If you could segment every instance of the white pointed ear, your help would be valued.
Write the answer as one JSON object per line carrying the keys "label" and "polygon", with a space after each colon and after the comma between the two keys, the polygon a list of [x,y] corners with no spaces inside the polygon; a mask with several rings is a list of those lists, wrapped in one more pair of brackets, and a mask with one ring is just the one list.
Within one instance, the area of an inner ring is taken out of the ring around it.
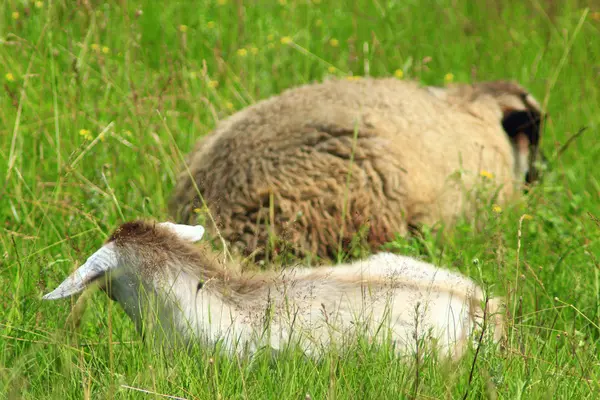
{"label": "white pointed ear", "polygon": [[53,300],[68,297],[82,291],[94,280],[102,276],[108,271],[118,266],[118,259],[112,243],[103,246],[88,258],[86,262],[61,283],[55,290],[41,298],[45,300]]}
{"label": "white pointed ear", "polygon": [[199,241],[203,237],[205,230],[204,226],[198,225],[193,226],[182,224],[177,224],[170,222],[163,222],[158,224],[159,225],[168,228],[180,238],[191,242],[195,242]]}

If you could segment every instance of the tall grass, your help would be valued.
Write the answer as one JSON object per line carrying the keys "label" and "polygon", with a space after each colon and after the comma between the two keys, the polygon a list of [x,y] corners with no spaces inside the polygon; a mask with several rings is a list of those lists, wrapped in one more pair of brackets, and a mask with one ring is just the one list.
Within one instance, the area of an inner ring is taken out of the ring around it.
{"label": "tall grass", "polygon": [[[9,398],[151,397],[150,393],[191,398],[483,398],[597,398],[600,391],[600,222],[600,140],[600,2],[534,0],[497,2],[484,0],[398,1],[249,1],[163,2],[135,0],[119,2],[6,0],[0,7],[0,278],[0,393]],[[509,299],[509,340],[504,351],[481,350],[475,363],[473,350],[455,368],[426,359],[419,362],[396,359],[387,348],[376,349],[362,343],[342,354],[333,350],[320,360],[307,360],[291,351],[273,359],[266,354],[253,361],[224,359],[209,348],[169,357],[147,350],[120,308],[98,293],[93,295],[80,328],[74,331],[64,324],[74,302],[41,303],[40,295],[52,288],[87,257],[120,221],[140,217],[166,218],[166,205],[183,155],[220,120],[251,103],[296,85],[332,76],[368,76],[400,76],[429,84],[511,78],[528,87],[550,112],[541,146],[551,159],[551,168],[543,182],[522,201],[500,210],[482,202],[481,213],[492,216],[481,232],[465,221],[443,239],[426,231],[420,238],[394,240],[390,248],[463,271]],[[584,126],[589,129],[564,147],[571,137]]]}

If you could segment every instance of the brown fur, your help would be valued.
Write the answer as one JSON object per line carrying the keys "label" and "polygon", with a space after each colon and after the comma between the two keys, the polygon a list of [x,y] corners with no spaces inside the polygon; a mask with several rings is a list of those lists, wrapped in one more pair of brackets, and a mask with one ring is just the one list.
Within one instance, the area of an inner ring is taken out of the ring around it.
{"label": "brown fur", "polygon": [[244,276],[240,275],[240,266],[232,263],[226,263],[220,255],[212,250],[208,243],[193,244],[180,238],[167,228],[159,226],[154,223],[141,220],[135,220],[123,224],[113,232],[105,243],[113,242],[120,251],[121,255],[131,259],[136,266],[139,273],[146,277],[150,277],[177,271],[167,271],[168,268],[179,268],[205,282],[210,282],[211,286],[221,292],[226,292],[232,295],[245,295],[265,286],[266,280],[273,280],[274,273],[263,273],[259,275],[248,274]]}
{"label": "brown fur", "polygon": [[297,255],[316,254],[325,258],[334,257],[341,243],[341,250],[347,251],[353,238],[364,227],[366,244],[373,249],[393,239],[395,234],[405,235],[413,228],[440,222],[450,227],[460,215],[469,216],[474,207],[467,192],[482,179],[478,173],[483,170],[493,174],[495,182],[500,187],[497,202],[502,203],[514,195],[517,181],[522,183],[523,177],[514,177],[515,161],[510,139],[502,126],[502,119],[516,110],[540,115],[539,107],[523,88],[513,82],[490,82],[473,85],[456,85],[449,88],[424,88],[413,82],[390,79],[363,79],[356,81],[336,80],[294,88],[239,112],[221,123],[213,133],[201,139],[187,160],[187,167],[180,175],[169,209],[178,222],[191,223],[196,219],[195,208],[202,206],[196,187],[202,195],[226,240],[246,254],[257,251],[260,255],[269,242],[270,231],[287,242]]}
{"label": "brown fur", "polygon": [[[173,273],[179,268],[204,282],[210,282],[210,287],[232,299],[251,301],[257,292],[262,292],[282,280],[283,276],[276,269],[269,271],[243,273],[237,265],[227,264],[206,244],[194,244],[181,239],[167,228],[159,226],[152,222],[136,220],[124,223],[113,232],[106,242],[115,244],[122,256],[132,260],[132,265],[136,265],[136,271],[147,278],[157,275]],[[335,278],[341,284],[385,287],[391,284],[395,287],[413,287],[425,290],[431,290],[451,293],[455,297],[466,299],[472,287],[449,287],[444,283],[416,282],[412,279],[407,280],[400,276],[395,276],[392,281],[387,277],[370,278],[367,280],[351,275]],[[326,278],[329,269],[313,268],[310,273],[294,277],[294,281],[321,281]],[[482,298],[479,293],[475,298]]]}
{"label": "brown fur", "polygon": [[[145,276],[152,276],[163,271],[165,267],[174,263],[183,266],[198,266],[195,275],[204,280],[213,279],[223,280],[226,267],[214,253],[200,251],[199,247],[207,245],[195,245],[181,239],[167,228],[161,227],[151,222],[137,220],[124,223],[115,230],[106,243],[112,242],[120,249],[122,254],[135,259],[135,265],[139,265],[139,273]],[[144,260],[139,262],[137,260]]]}

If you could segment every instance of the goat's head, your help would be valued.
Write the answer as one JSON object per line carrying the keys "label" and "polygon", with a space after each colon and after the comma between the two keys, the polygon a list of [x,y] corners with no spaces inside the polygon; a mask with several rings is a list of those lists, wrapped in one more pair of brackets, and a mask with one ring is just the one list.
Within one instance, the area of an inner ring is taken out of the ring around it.
{"label": "goat's head", "polygon": [[[530,184],[540,179],[540,171],[537,165],[546,163],[546,159],[539,149],[541,121],[546,116],[535,98],[516,82],[503,80],[476,83],[472,85],[460,84],[451,85],[447,88],[429,87],[430,91],[438,97],[454,104],[472,105],[474,104],[481,105],[485,108],[489,105],[500,112],[500,122],[511,143],[515,160],[515,176],[522,176],[526,183]],[[481,110],[477,106],[468,109]]]}
{"label": "goat's head", "polygon": [[[132,258],[142,256],[145,252],[153,252],[158,250],[156,240],[151,240],[147,235],[152,235],[154,239],[160,239],[166,235],[173,235],[182,240],[189,242],[195,242],[201,239],[205,229],[201,226],[193,226],[164,222],[154,225],[140,221],[134,221],[122,225],[116,230],[102,247],[88,258],[86,262],[75,271],[53,291],[43,296],[43,300],[53,300],[68,297],[82,291],[90,284],[108,276],[113,280],[115,276],[137,268],[139,273],[148,273],[139,268],[147,269],[159,260],[150,261],[146,259],[132,260]],[[131,249],[131,246],[142,246],[137,249]],[[173,242],[164,244],[167,246]]]}
{"label": "goat's head", "polygon": [[[200,253],[190,244],[201,239],[204,233],[204,227],[175,224],[170,222],[154,223],[140,221],[131,221],[118,227],[102,247],[89,257],[86,262],[77,269],[53,291],[43,296],[44,301],[65,298],[81,292],[89,286],[96,284],[114,300],[119,302],[143,336],[148,330],[148,325],[159,319],[163,325],[165,317],[172,317],[175,311],[172,306],[174,302],[169,301],[171,287],[178,278],[179,284],[177,296],[195,293],[195,287],[190,290],[187,286],[198,284],[199,279],[177,276],[186,273],[182,267],[187,263],[200,264],[194,257],[199,257]],[[166,324],[161,329],[169,329]]]}

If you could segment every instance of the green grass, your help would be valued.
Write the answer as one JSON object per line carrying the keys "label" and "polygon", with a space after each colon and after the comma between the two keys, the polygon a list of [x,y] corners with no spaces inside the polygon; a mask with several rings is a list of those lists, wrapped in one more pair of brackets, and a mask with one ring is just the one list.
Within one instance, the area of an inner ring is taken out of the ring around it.
{"label": "green grass", "polygon": [[[6,1],[0,6],[0,289],[0,394],[12,398],[158,398],[125,386],[186,398],[302,399],[308,394],[313,398],[479,398],[598,398],[600,391],[600,224],[593,218],[600,218],[600,140],[600,1],[513,0],[500,2],[480,0],[402,1],[325,1],[249,2],[164,2],[132,0],[124,2]],[[147,349],[119,307],[99,293],[93,295],[79,331],[68,335],[65,323],[73,301],[40,302],[41,295],[54,287],[101,243],[120,221],[141,217],[166,218],[166,205],[183,154],[219,120],[256,101],[296,85],[335,75],[391,76],[399,68],[409,78],[440,85],[449,73],[458,81],[513,78],[528,88],[550,112],[541,145],[552,160],[552,169],[527,198],[495,214],[483,203],[481,213],[492,217],[478,233],[465,221],[443,239],[426,233],[419,239],[397,239],[391,248],[463,271],[509,299],[509,341],[505,351],[482,350],[475,362],[473,350],[455,367],[442,366],[430,360],[401,362],[387,350],[360,345],[343,355],[332,351],[318,361],[309,361],[291,352],[274,359],[262,355],[254,361],[230,360],[199,349],[190,355],[162,356]],[[584,125],[589,129],[561,152],[561,147]],[[524,220],[519,248],[518,229],[522,214],[534,217]]]}

